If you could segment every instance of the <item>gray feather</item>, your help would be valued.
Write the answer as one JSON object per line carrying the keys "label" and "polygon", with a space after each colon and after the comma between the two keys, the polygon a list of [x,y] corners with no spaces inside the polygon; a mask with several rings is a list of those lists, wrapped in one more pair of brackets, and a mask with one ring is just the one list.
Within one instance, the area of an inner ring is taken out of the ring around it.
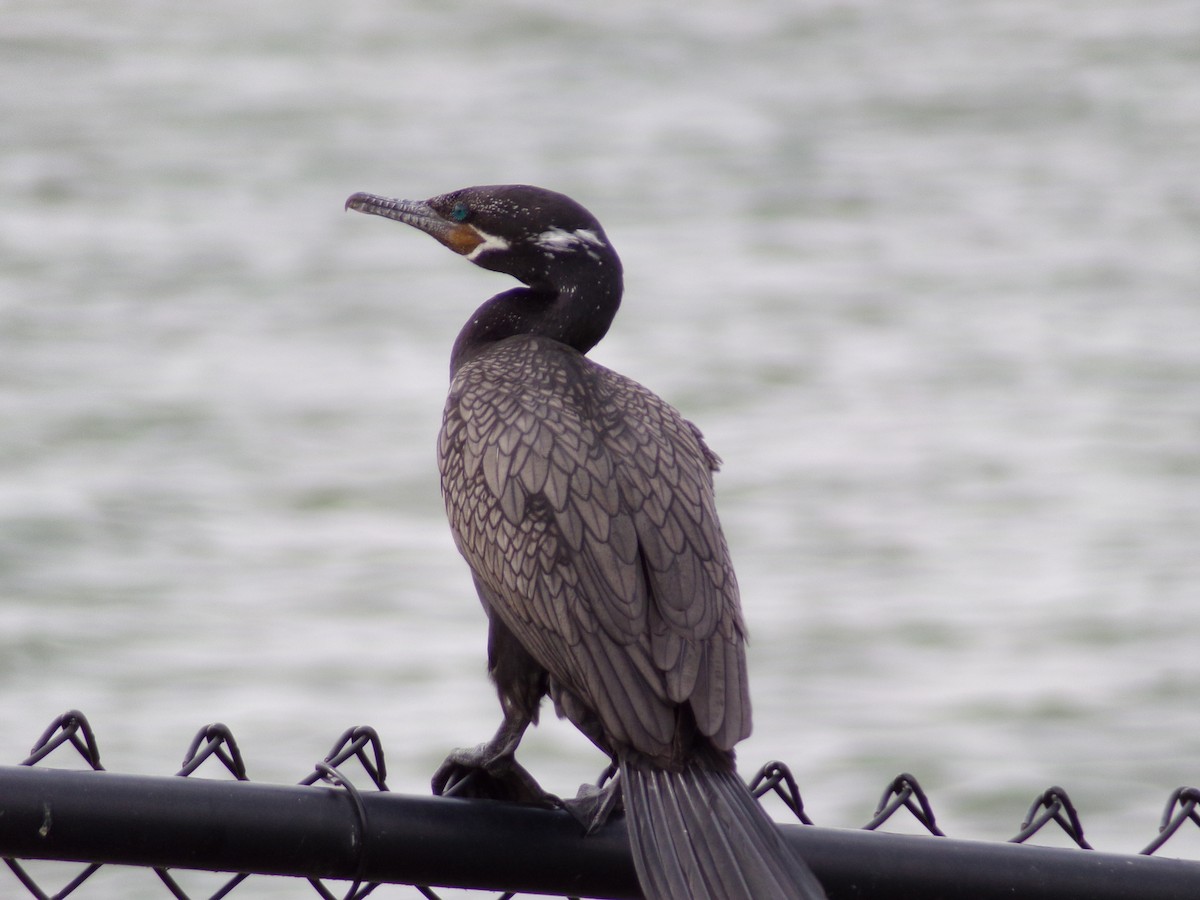
{"label": "gray feather", "polygon": [[627,762],[620,769],[632,849],[640,883],[647,900],[725,900],[734,896],[758,900],[819,900],[826,897],[820,884],[806,864],[783,842],[775,826],[734,772],[697,767],[675,772]]}
{"label": "gray feather", "polygon": [[455,539],[479,582],[487,586],[487,604],[531,656],[603,726],[598,731],[642,754],[670,765],[687,737],[679,734],[678,703],[689,706],[700,729],[726,751],[750,731],[750,708],[744,668],[744,634],[737,594],[711,494],[712,455],[695,429],[675,409],[638,384],[592,362],[570,348],[543,338],[523,336],[505,339],[462,366],[453,381],[438,445],[443,492]]}

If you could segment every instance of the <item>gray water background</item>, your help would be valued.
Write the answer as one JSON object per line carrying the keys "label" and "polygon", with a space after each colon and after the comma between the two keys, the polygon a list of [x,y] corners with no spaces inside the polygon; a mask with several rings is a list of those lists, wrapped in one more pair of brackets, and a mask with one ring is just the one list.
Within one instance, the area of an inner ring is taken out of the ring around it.
{"label": "gray water background", "polygon": [[[173,773],[193,732],[212,720],[231,725],[256,780],[298,781],[347,725],[372,724],[383,734],[394,789],[421,792],[446,750],[490,735],[499,715],[483,671],[484,622],[444,524],[433,457],[451,339],[478,301],[511,285],[396,224],[342,212],[353,190],[419,198],[472,183],[527,181],[569,192],[597,213],[626,263],[627,302],[595,358],[649,384],[697,422],[725,461],[717,492],[749,619],[756,732],[740,749],[745,772],[774,757],[791,763],[818,824],[857,827],[896,772],[916,773],[950,834],[996,840],[1011,836],[1038,791],[1063,784],[1101,849],[1135,851],[1151,838],[1169,791],[1200,778],[1200,7],[1170,0],[916,2],[473,3],[366,0],[173,3],[8,0],[0,4],[0,762],[15,764],[54,715],[77,706],[92,718],[109,768],[149,774]],[[565,724],[546,721],[522,755],[548,788],[567,794],[599,772],[601,758]],[[249,895],[296,895],[261,882]],[[1196,855],[1194,835],[1173,852]]]}

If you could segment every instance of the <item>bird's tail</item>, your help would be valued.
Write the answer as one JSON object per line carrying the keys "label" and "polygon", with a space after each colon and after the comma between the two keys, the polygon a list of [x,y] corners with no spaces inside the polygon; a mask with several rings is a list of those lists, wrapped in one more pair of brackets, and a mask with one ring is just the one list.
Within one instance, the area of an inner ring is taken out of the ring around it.
{"label": "bird's tail", "polygon": [[784,843],[776,827],[735,772],[695,766],[674,773],[633,761],[621,761],[621,779],[630,839],[639,882],[647,900],[821,900],[826,896],[818,880],[803,860]]}

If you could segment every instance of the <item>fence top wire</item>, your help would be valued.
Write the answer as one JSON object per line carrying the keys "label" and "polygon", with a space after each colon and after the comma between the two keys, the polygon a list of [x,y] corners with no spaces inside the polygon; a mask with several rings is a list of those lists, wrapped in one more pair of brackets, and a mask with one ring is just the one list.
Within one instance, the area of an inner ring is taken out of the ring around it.
{"label": "fence top wire", "polygon": [[[376,730],[362,726],[344,730],[327,755],[299,782],[300,786],[327,785],[348,798],[353,824],[349,839],[349,871],[339,872],[337,878],[350,884],[339,896],[321,877],[308,877],[309,884],[322,900],[362,900],[380,884],[368,880],[365,874],[370,867],[371,797],[387,793],[385,752]],[[1017,833],[1008,843],[1026,843],[1054,824],[1081,850],[1094,851],[1086,839],[1078,810],[1064,789],[1055,785],[1035,797]],[[82,712],[71,710],[56,718],[40,737],[21,766],[32,767],[70,746],[93,771],[103,772],[96,735]],[[874,833],[904,811],[933,837],[947,838],[937,823],[930,799],[915,777],[904,772],[889,782],[870,820],[861,829]],[[187,778],[202,768],[218,765],[237,782],[250,781],[241,751],[229,728],[217,722],[200,729],[189,744],[178,777]],[[1137,855],[1148,856],[1161,850],[1188,822],[1200,828],[1200,788],[1180,787],[1170,795],[1153,839]],[[814,824],[806,812],[797,782],[787,765],[773,760],[762,767],[751,781],[751,790],[760,798],[769,793],[777,795],[798,823]],[[93,861],[56,893],[47,893],[16,857],[5,861],[18,880],[37,900],[62,900],[77,891],[101,866]],[[193,900],[164,865],[152,868],[170,894],[180,900]],[[233,892],[249,876],[239,873],[221,884],[208,900],[218,900]],[[340,768],[353,762],[375,789],[366,794]],[[1189,896],[1200,896],[1200,864],[1184,863],[1194,869]],[[429,886],[417,886],[423,897],[438,898]],[[188,868],[188,855],[184,851],[174,865]],[[596,896],[625,896],[611,885],[608,893]],[[5,796],[0,793],[0,824],[5,810]],[[48,805],[44,829],[52,828]]]}

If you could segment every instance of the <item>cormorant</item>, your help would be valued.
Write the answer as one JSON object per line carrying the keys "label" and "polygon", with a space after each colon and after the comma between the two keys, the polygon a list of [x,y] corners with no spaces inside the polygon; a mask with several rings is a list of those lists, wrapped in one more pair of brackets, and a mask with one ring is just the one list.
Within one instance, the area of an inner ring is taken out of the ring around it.
{"label": "cormorant", "polygon": [[[716,900],[825,897],[817,878],[786,844],[736,773],[733,746],[752,729],[738,588],[714,504],[712,476],[720,463],[695,426],[650,390],[584,356],[607,332],[622,298],[622,266],[599,222],[579,204],[559,193],[524,185],[470,187],[419,202],[355,193],[345,206],[412,225],[481,267],[511,275],[526,285],[490,298],[472,315],[453,343],[450,386],[437,447],[442,490],[455,543],[467,562],[489,621],[488,663],[505,719],[491,742],[452,754],[433,780],[436,793],[483,771],[490,796],[545,797],[513,757],[544,696],[615,762],[638,876],[647,898]],[[616,801],[612,790],[594,799],[593,824],[601,822]]]}

